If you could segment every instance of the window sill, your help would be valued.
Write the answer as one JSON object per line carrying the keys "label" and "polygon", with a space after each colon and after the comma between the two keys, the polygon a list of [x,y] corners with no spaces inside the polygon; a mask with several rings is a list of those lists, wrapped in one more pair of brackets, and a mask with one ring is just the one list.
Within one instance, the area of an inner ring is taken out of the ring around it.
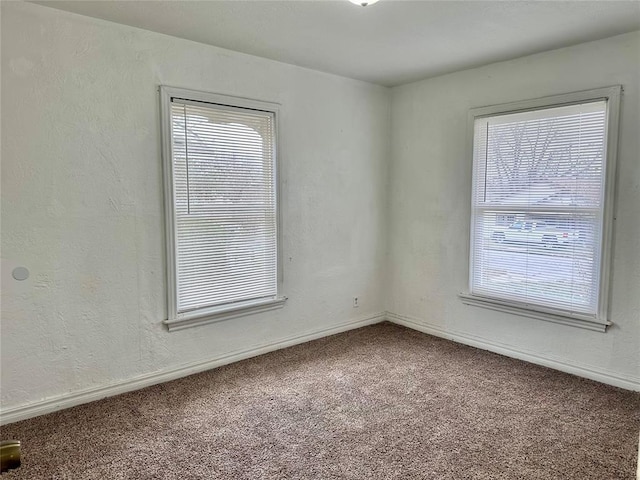
{"label": "window sill", "polygon": [[278,309],[283,307],[288,297],[283,296],[264,300],[254,300],[230,306],[216,307],[180,314],[175,318],[163,321],[170,332],[201,325],[208,324],[248,315]]}
{"label": "window sill", "polygon": [[481,307],[489,309],[561,324],[600,332],[606,332],[607,327],[612,323],[607,321],[602,321],[590,316],[577,314],[573,315],[564,314],[560,312],[536,310],[527,305],[478,296],[467,293],[458,293],[463,304]]}

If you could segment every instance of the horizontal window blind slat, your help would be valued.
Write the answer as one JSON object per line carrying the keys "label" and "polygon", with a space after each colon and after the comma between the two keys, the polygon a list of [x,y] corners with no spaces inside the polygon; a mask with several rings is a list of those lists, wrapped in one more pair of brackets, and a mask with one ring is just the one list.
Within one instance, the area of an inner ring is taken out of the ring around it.
{"label": "horizontal window blind slat", "polygon": [[249,297],[257,298],[269,295],[273,295],[272,286],[269,282],[260,281],[252,282],[237,282],[235,283],[210,281],[205,284],[208,287],[203,291],[203,285],[198,285],[192,290],[186,289],[181,291],[181,299],[179,305],[179,309],[189,309],[196,305],[200,305],[206,303],[212,306],[232,300],[245,300]]}
{"label": "horizontal window blind slat", "polygon": [[[230,295],[234,292],[247,291],[253,290],[257,291],[271,292],[271,288],[275,281],[275,276],[263,276],[251,278],[243,277],[238,276],[234,278],[225,277],[220,279],[204,278],[199,281],[195,281],[180,289],[184,302],[193,296],[193,299],[208,297],[215,298],[221,298],[225,295]],[[206,294],[203,290],[203,286],[206,287]],[[210,286],[215,288],[208,288]]]}
{"label": "horizontal window blind slat", "polygon": [[[251,306],[246,304],[249,302],[252,304],[255,302],[259,303],[265,301],[273,301],[277,299],[277,297],[272,295],[264,295],[259,297],[251,296],[241,301],[237,300],[233,300],[224,302],[220,302],[213,306],[214,309],[220,308],[223,309],[226,307],[233,307],[237,305],[239,308],[244,307]],[[208,310],[213,307],[206,305],[202,305],[187,309],[181,309],[178,313],[178,318],[184,318],[184,317],[197,312],[199,310],[207,309]]]}
{"label": "horizontal window blind slat", "polygon": [[230,209],[220,209],[210,208],[212,214],[208,215],[203,214],[199,215],[183,215],[178,221],[181,227],[187,231],[190,229],[197,230],[203,230],[218,229],[220,233],[225,232],[234,233],[264,231],[273,231],[276,227],[276,220],[271,211],[265,211],[263,208],[236,212]]}
{"label": "horizontal window blind slat", "polygon": [[[185,300],[191,295],[196,296],[193,298],[199,298],[206,295],[203,291],[203,286],[207,288],[209,296],[220,297],[231,292],[256,290],[254,291],[271,291],[270,281],[275,282],[275,276],[265,276],[247,277],[237,276],[233,277],[227,276],[219,279],[208,277],[193,281],[180,289],[181,294]],[[208,289],[209,285],[218,288]]]}
{"label": "horizontal window blind slat", "polygon": [[[232,278],[227,277],[215,278],[206,277],[201,279],[195,279],[180,289],[183,294],[187,296],[191,295],[204,296],[222,296],[233,291],[239,291],[245,289],[253,289],[258,290],[265,289],[270,292],[273,283],[277,278],[272,275],[266,275],[262,276],[257,276],[249,278],[240,276]],[[207,287],[206,291],[203,291],[203,285]],[[210,286],[214,288],[207,288]]]}
{"label": "horizontal window blind slat", "polygon": [[270,293],[257,291],[256,289],[249,291],[242,291],[234,292],[229,295],[217,297],[209,297],[205,296],[201,298],[195,299],[187,304],[181,305],[179,306],[178,313],[183,313],[192,312],[199,309],[238,303],[249,300],[254,300],[266,297],[274,297]]}
{"label": "horizontal window blind slat", "polygon": [[[214,258],[216,253],[220,254],[222,252],[210,251],[203,252],[201,255],[195,255],[183,256],[180,260],[182,267],[181,272],[186,273],[192,271],[198,272],[223,266],[228,271],[241,269],[249,267],[256,269],[273,266],[271,260],[275,254],[275,250],[265,250],[263,254],[252,254],[250,250],[229,254],[229,257],[233,258],[233,265],[230,267],[231,260],[222,255],[218,255],[222,258]],[[257,266],[260,262],[264,266]]]}

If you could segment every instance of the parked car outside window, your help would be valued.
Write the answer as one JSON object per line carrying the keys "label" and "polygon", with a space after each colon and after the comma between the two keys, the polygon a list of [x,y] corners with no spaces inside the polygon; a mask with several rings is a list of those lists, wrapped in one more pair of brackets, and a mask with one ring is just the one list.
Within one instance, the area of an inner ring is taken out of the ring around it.
{"label": "parked car outside window", "polygon": [[578,230],[564,226],[557,226],[551,225],[544,221],[515,221],[507,227],[496,227],[493,232],[491,237],[494,242],[501,243],[527,243],[540,244],[549,247],[565,245],[578,241],[582,236]]}

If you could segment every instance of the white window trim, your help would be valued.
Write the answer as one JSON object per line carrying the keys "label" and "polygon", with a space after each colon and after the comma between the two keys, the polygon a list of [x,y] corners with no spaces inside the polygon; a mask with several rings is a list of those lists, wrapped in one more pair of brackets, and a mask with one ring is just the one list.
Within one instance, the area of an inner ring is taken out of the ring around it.
{"label": "white window trim", "polygon": [[477,118],[502,114],[513,113],[600,100],[607,100],[607,134],[603,215],[602,250],[600,264],[599,307],[596,316],[569,313],[565,311],[517,302],[510,302],[499,299],[470,294],[470,288],[473,271],[471,256],[474,243],[474,231],[471,227],[473,219],[473,204],[472,204],[469,224],[468,265],[469,281],[467,286],[468,290],[460,293],[459,297],[464,304],[557,323],[603,332],[613,323],[609,321],[610,269],[611,263],[614,204],[620,99],[622,92],[621,85],[600,88],[510,103],[477,108],[470,110],[468,120],[468,158],[473,159],[474,137],[474,123]]}
{"label": "white window trim", "polygon": [[[162,139],[163,174],[164,182],[166,262],[167,294],[167,304],[168,318],[163,321],[169,331],[173,331],[281,308],[288,297],[281,295],[283,282],[280,199],[280,165],[278,148],[280,144],[279,131],[279,104],[233,96],[197,91],[167,86],[160,86],[160,112]],[[173,188],[172,144],[171,131],[171,98],[177,98],[201,102],[274,112],[275,116],[275,169],[277,253],[277,294],[275,298],[249,300],[245,302],[206,308],[184,313],[177,313],[177,282],[176,229],[175,204]]]}

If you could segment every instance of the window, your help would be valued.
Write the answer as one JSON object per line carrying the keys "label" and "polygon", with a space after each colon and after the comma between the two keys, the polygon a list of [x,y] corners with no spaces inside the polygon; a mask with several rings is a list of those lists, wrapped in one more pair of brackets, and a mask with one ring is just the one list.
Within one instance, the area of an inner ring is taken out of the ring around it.
{"label": "window", "polygon": [[276,164],[276,106],[272,104],[165,87],[161,87],[167,235],[168,319],[164,322],[172,330],[283,306],[285,298],[278,295],[278,230]]}
{"label": "window", "polygon": [[513,104],[477,109],[471,112],[473,121],[473,174],[470,255],[469,292],[460,295],[465,303],[603,331],[609,323],[607,316],[608,272],[618,110],[620,86]]}

